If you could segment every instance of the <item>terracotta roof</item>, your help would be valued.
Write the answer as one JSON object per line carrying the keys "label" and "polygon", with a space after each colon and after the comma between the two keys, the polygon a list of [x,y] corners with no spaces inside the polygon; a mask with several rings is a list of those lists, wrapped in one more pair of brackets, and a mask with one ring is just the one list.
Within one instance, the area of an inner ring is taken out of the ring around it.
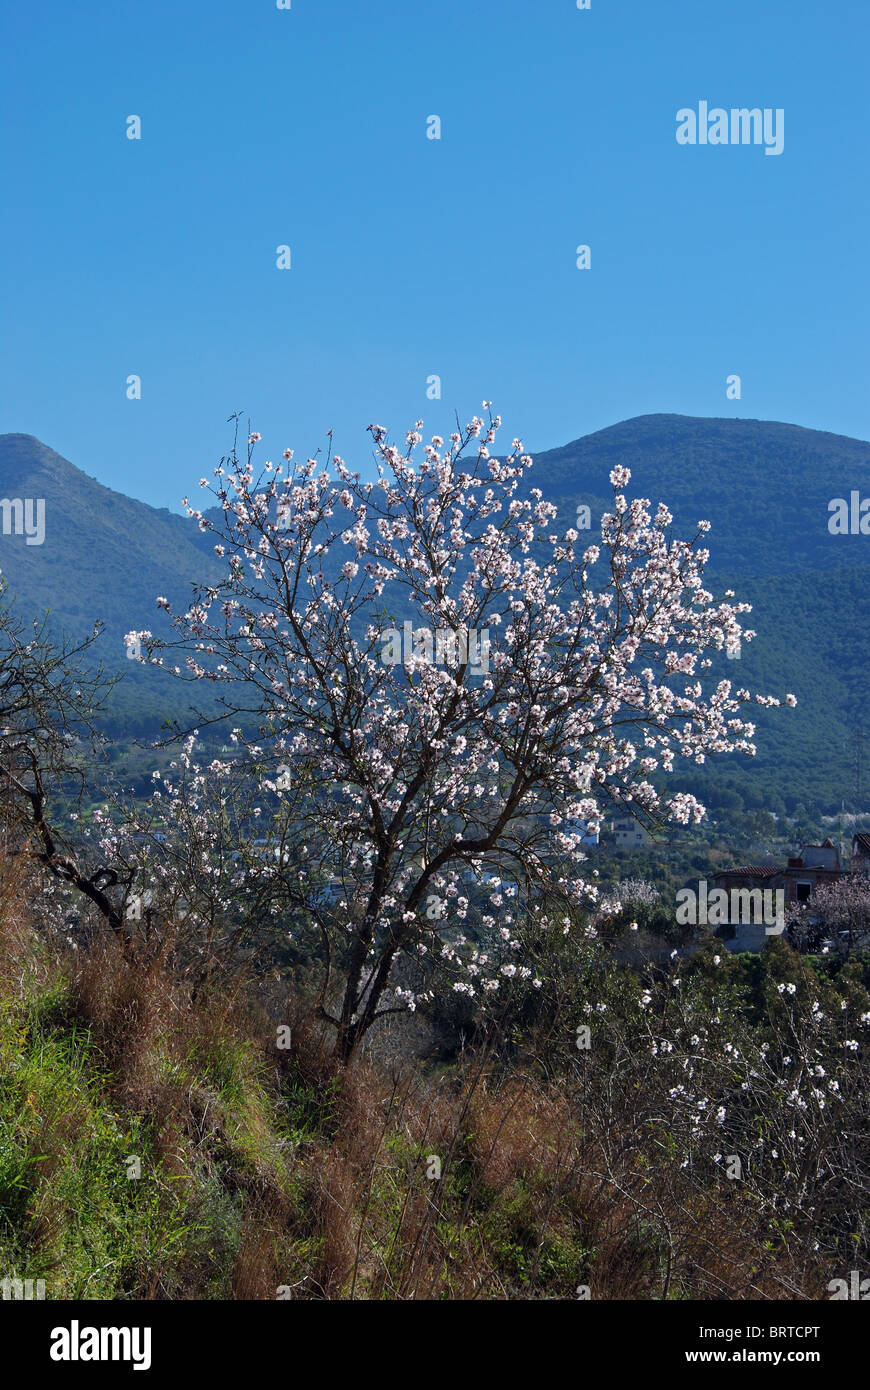
{"label": "terracotta roof", "polygon": [[760,877],[769,877],[781,872],[781,869],[777,866],[742,866],[733,868],[720,870],[720,874],[739,874],[743,876]]}

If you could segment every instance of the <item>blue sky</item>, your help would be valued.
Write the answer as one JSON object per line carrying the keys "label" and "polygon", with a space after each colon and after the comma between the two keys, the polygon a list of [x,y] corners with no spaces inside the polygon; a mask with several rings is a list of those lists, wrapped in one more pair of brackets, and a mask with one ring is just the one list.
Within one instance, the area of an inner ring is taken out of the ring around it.
{"label": "blue sky", "polygon": [[[151,0],[146,4],[41,2],[7,7],[2,33],[3,321],[0,368],[0,430],[32,433],[113,488],[172,509],[230,446],[229,414],[243,409],[264,437],[265,457],[313,453],[332,427],[339,452],[367,470],[371,420],[399,435],[421,415],[430,433],[472,414],[486,397],[534,452],[635,415],[660,411],[773,419],[870,438],[867,262],[870,10],[866,0],[658,0],[593,0],[587,12],[569,0],[294,0],[288,12],[269,0]],[[678,146],[675,112],[699,103],[784,109],[784,153],[768,157],[760,146]],[[726,377],[740,374],[742,399],[726,400]],[[591,246],[591,270],[577,270],[575,247]],[[141,376],[142,400],[126,399],[128,375]],[[291,270],[276,269],[276,247],[291,246]],[[441,141],[425,138],[428,115],[442,119]],[[126,118],[141,117],[142,140],[126,139]],[[429,376],[441,376],[442,400],[426,400]]]}

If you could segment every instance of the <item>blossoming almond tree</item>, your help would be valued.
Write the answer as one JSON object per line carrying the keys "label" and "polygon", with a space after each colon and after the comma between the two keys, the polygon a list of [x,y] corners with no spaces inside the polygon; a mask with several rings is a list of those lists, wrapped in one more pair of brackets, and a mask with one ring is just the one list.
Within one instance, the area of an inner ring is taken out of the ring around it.
{"label": "blossoming almond tree", "polygon": [[835,955],[846,956],[863,948],[870,940],[870,877],[861,873],[852,873],[844,878],[820,885],[806,904],[791,904],[787,926],[787,938],[798,950],[818,952],[826,938],[830,939]]}
{"label": "blossoming almond tree", "polygon": [[[167,642],[142,632],[149,659],[183,678],[213,684],[247,765],[259,776],[265,804],[276,805],[281,846],[272,873],[323,925],[326,966],[317,1009],[335,1027],[338,1054],[348,1059],[376,1020],[432,996],[402,987],[401,962],[423,957],[445,971],[454,988],[471,994],[498,988],[500,977],[526,973],[515,932],[519,911],[566,930],[576,908],[597,898],[597,889],[583,869],[582,834],[597,828],[608,800],[655,823],[699,821],[705,809],[689,795],[660,796],[655,781],[684,761],[700,763],[710,754],[755,751],[746,705],[781,703],[710,678],[711,656],[749,636],[738,620],[750,605],[713,597],[703,586],[705,521],[692,541],[674,539],[667,507],[625,497],[629,469],[613,469],[614,506],[602,520],[600,544],[580,548],[576,532],[556,533],[556,508],[526,483],[531,464],[517,439],[504,459],[491,452],[500,423],[484,402],[488,416],[424,445],[420,421],[400,449],[372,425],[378,479],[366,482],[341,459],[269,462],[255,476],[256,433],[214,471],[221,520],[187,506],[228,564],[224,582],[198,589],[189,611],[174,616],[177,637]],[[488,901],[475,940],[468,938],[470,904],[486,871]],[[398,662],[394,636],[397,622],[409,622],[413,640]],[[323,913],[325,881],[334,885],[334,911]]]}

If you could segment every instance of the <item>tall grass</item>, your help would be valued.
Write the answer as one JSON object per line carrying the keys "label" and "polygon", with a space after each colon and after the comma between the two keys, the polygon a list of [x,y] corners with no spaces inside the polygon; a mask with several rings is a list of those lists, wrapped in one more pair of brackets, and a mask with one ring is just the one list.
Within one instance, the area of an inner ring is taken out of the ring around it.
{"label": "tall grass", "polygon": [[[0,1276],[45,1280],[48,1298],[133,1299],[418,1299],[577,1298],[614,1299],[823,1297],[831,1260],[782,1234],[750,1193],[717,1181],[701,1181],[665,1151],[660,1131],[648,1142],[629,1121],[638,1100],[616,1092],[606,1111],[600,1090],[585,1092],[566,1067],[509,1064],[485,1043],[451,1063],[381,1062],[369,1055],[343,1071],[298,1001],[253,979],[191,995],[163,952],[131,961],[109,936],[77,950],[41,929],[38,914],[25,908],[26,887],[5,872],[0,891]],[[276,1046],[278,1024],[291,1024],[291,1048]]]}

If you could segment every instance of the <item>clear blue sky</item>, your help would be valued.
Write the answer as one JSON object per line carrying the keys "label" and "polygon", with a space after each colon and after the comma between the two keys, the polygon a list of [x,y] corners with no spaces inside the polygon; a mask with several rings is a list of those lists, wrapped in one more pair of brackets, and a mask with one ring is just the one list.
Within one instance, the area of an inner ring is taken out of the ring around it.
{"label": "clear blue sky", "polygon": [[[229,446],[229,413],[246,410],[273,458],[287,445],[307,456],[333,427],[338,450],[356,466],[369,466],[369,421],[401,433],[419,416],[441,432],[489,399],[534,452],[635,415],[658,411],[774,419],[870,438],[868,321],[870,3],[860,0],[596,0],[584,12],[571,0],[298,0],[285,12],[271,0],[152,0],[146,3],[8,3],[2,27],[2,338],[0,431],[31,432],[111,487],[172,509]],[[678,146],[675,112],[699,103],[785,109],[785,148],[777,157],[756,146]],[[742,400],[726,401],[725,378],[742,376]],[[592,246],[592,269],[575,268],[577,244]],[[428,375],[442,377],[442,401],[426,400]],[[442,118],[442,140],[426,139],[426,116]],[[292,269],[275,268],[278,245],[292,246]],[[142,400],[126,399],[126,378],[141,375]],[[141,117],[142,140],[126,139],[126,118]]]}

